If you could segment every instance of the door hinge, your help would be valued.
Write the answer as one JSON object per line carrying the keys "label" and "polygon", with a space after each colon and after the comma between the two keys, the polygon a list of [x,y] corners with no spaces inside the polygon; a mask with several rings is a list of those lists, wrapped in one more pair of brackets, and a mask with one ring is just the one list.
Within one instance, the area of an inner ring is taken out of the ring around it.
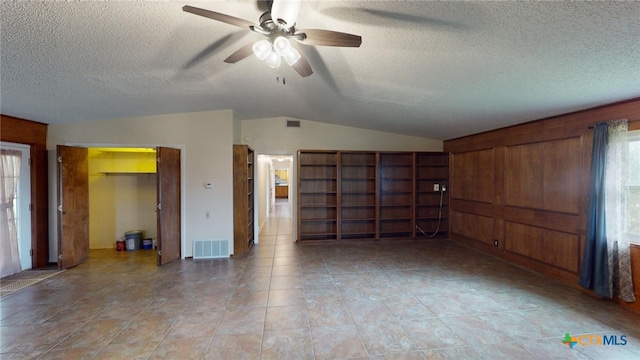
{"label": "door hinge", "polygon": [[57,160],[58,160],[59,163],[62,163],[62,156],[59,156]]}
{"label": "door hinge", "polygon": [[63,259],[63,255],[61,254],[60,253],[58,259],[61,260]]}
{"label": "door hinge", "polygon": [[161,163],[161,158],[159,157],[157,157],[157,163]]}
{"label": "door hinge", "polygon": [[59,205],[58,207],[58,211],[61,212],[63,211],[62,205]]}
{"label": "door hinge", "polygon": [[33,257],[33,249],[30,249],[30,256]]}
{"label": "door hinge", "polygon": [[162,254],[160,249],[158,252],[157,252],[160,257]]}
{"label": "door hinge", "polygon": [[31,163],[31,158],[28,158],[28,163],[27,161],[29,167],[30,165],[31,167],[32,161]]}
{"label": "door hinge", "polygon": [[32,204],[30,203],[28,207],[29,211],[32,211]]}
{"label": "door hinge", "polygon": [[161,210],[161,203],[160,203],[157,205],[157,209],[160,210]]}

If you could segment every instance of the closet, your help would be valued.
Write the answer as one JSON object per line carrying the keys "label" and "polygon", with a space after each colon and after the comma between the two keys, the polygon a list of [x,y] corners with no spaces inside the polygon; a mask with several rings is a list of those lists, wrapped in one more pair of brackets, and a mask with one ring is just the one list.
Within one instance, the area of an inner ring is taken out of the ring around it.
{"label": "closet", "polygon": [[113,248],[116,240],[123,237],[127,231],[138,230],[143,231],[143,238],[157,239],[157,218],[155,213],[157,198],[156,169],[156,150],[152,148],[88,148],[89,181],[89,237],[90,249],[102,249]]}
{"label": "closet", "polygon": [[401,239],[427,237],[448,237],[448,194],[445,190],[448,184],[449,167],[448,154],[439,152],[386,152],[302,150],[298,152],[298,237],[299,241],[314,240]]}

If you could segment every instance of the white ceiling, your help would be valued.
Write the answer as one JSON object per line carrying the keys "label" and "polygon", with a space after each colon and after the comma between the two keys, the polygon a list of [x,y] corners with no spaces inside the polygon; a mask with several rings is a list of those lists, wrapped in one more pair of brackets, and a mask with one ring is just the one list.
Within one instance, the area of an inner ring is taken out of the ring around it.
{"label": "white ceiling", "polygon": [[377,1],[305,1],[299,13],[297,29],[318,28],[362,35],[361,48],[302,47],[315,73],[303,79],[287,66],[274,71],[253,56],[231,65],[222,60],[244,44],[260,40],[262,35],[181,11],[188,4],[257,22],[262,11],[255,0],[233,1],[88,1],[83,2],[1,1],[0,111],[4,114],[43,122],[54,123],[224,109],[233,109],[234,117],[239,120],[283,116],[434,138],[443,140],[640,96],[640,2],[485,2]]}

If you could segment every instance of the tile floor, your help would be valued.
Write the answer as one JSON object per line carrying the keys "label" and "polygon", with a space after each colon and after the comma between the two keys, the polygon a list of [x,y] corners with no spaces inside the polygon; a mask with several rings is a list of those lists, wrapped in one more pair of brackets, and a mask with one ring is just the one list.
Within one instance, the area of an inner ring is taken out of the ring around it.
{"label": "tile floor", "polygon": [[[467,248],[443,240],[411,241],[384,243],[297,245],[292,242],[291,221],[286,204],[278,203],[276,215],[267,221],[257,245],[248,256],[230,259],[178,261],[156,268],[152,251],[120,252],[109,250],[93,251],[89,262],[3,298],[0,302],[0,357],[4,359],[425,359],[640,359],[640,316],[544,277]],[[567,346],[561,342],[567,332],[572,336],[587,334],[626,337],[626,346]]]}

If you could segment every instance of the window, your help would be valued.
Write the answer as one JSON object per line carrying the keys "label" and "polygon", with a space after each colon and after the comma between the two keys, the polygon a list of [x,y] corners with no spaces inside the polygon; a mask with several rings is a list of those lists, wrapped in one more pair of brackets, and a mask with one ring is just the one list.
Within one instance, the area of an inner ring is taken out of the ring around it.
{"label": "window", "polygon": [[628,183],[629,189],[629,207],[628,211],[629,221],[629,230],[631,243],[640,244],[640,131],[629,131],[629,179]]}

